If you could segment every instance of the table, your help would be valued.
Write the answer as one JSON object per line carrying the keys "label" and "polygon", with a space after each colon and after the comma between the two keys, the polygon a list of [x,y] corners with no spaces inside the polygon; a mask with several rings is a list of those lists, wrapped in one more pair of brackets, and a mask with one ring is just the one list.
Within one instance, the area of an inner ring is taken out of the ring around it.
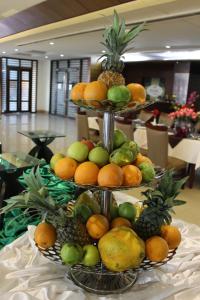
{"label": "table", "polygon": [[31,155],[38,158],[43,158],[45,159],[47,163],[49,163],[52,156],[53,156],[53,152],[46,146],[48,145],[56,138],[61,137],[65,137],[65,135],[57,133],[52,131],[46,130],[37,130],[33,131],[19,131],[17,132],[31,139],[36,145],[29,153]]}
{"label": "table", "polygon": [[[0,208],[2,207],[4,199],[6,199],[12,196],[19,194],[23,189],[21,185],[19,183],[17,179],[23,172],[25,170],[28,168],[42,164],[40,160],[29,155],[25,154],[21,152],[15,152],[11,153],[6,153],[0,154],[0,174],[1,184],[0,191],[1,189],[0,196]],[[1,217],[2,215],[0,217],[0,229],[2,226],[3,218]]]}
{"label": "table", "polygon": [[[165,265],[152,271],[145,271],[141,273],[135,285],[124,294],[101,296],[90,294],[73,284],[65,275],[66,267],[58,265],[50,261],[41,255],[35,245],[33,240],[34,226],[29,226],[27,232],[12,243],[3,248],[0,252],[0,268],[1,272],[0,291],[0,300],[7,300],[13,299],[28,300],[102,300],[106,299],[109,300],[113,299],[118,300],[130,300],[134,299],[141,300],[200,300],[200,227],[180,220],[174,220],[174,224],[181,230],[183,237],[182,241],[173,259]],[[115,196],[118,202],[129,201],[134,202],[138,200],[120,192],[115,192]]]}

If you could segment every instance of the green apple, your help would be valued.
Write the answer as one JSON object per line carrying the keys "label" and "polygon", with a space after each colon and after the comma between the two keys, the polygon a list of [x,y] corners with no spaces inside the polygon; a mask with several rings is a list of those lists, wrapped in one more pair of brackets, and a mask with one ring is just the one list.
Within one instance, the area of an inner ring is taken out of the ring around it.
{"label": "green apple", "polygon": [[118,129],[117,128],[114,132],[113,143],[113,147],[114,149],[118,148],[124,143],[127,141],[127,137],[123,131]]}
{"label": "green apple", "polygon": [[121,102],[124,106],[126,104],[130,101],[131,97],[131,94],[129,90],[126,86],[122,85],[118,85],[120,86],[113,86],[110,88],[109,89],[107,95],[108,100],[110,100],[115,103],[118,104]]}
{"label": "green apple", "polygon": [[100,260],[100,257],[99,252],[96,246],[92,245],[86,245],[83,247],[84,255],[83,253],[83,258],[81,263],[86,266],[93,266],[97,264]]}
{"label": "green apple", "polygon": [[90,161],[95,163],[100,166],[103,166],[107,164],[109,160],[109,154],[107,150],[102,147],[97,147],[93,148],[89,153],[89,156],[88,157]]}
{"label": "green apple", "polygon": [[62,246],[60,254],[62,261],[66,264],[76,264],[80,262],[81,262],[83,255],[83,250],[81,246],[77,244],[67,243],[66,243]]}
{"label": "green apple", "polygon": [[50,165],[51,169],[53,169],[54,170],[56,163],[61,159],[65,157],[65,155],[61,153],[57,153],[53,155],[50,161]]}
{"label": "green apple", "polygon": [[89,151],[88,146],[81,142],[77,141],[73,143],[69,146],[69,147],[67,151],[67,156],[74,159],[79,162],[82,162],[86,160],[88,156]]}

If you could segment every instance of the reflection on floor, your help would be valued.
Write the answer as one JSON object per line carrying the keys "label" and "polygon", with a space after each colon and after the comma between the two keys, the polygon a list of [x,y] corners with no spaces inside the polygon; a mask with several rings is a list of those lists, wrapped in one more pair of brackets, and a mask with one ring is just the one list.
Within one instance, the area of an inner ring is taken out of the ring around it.
{"label": "reflection on floor", "polygon": [[[65,152],[65,150],[69,144],[76,140],[76,129],[74,120],[61,117],[38,113],[39,114],[16,114],[2,115],[0,122],[0,140],[3,146],[3,152],[22,151],[28,153],[34,145],[32,141],[26,137],[16,132],[19,130],[33,130],[35,129],[42,130],[42,129],[55,131],[66,135],[66,138],[58,138],[52,142],[49,146],[53,152]],[[200,172],[197,172],[196,181],[193,189],[186,188],[182,190],[181,194],[179,198],[187,201],[187,204],[179,207],[175,209],[177,218],[180,218],[186,221],[200,225],[200,220],[199,216],[200,208]],[[141,198],[141,189],[136,189],[126,192],[127,193],[136,197]]]}

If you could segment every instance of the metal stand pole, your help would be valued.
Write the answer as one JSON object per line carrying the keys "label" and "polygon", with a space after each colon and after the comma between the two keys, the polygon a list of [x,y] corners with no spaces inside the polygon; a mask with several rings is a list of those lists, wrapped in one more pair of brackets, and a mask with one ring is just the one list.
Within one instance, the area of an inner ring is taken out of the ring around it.
{"label": "metal stand pole", "polygon": [[[106,112],[104,113],[103,128],[103,141],[104,147],[109,151],[107,152],[111,153],[113,149],[113,145],[114,127],[114,114],[111,112]],[[110,204],[112,200],[112,192],[110,191],[103,191],[102,194],[101,200],[101,204],[102,214],[103,214],[109,218]]]}

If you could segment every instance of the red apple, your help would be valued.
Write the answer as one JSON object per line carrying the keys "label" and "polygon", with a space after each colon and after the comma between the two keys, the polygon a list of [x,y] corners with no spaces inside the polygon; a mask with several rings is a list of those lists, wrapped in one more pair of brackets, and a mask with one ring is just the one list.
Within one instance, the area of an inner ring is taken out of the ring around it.
{"label": "red apple", "polygon": [[93,149],[94,147],[94,145],[92,141],[90,140],[85,139],[81,140],[81,143],[86,144],[84,145],[88,145],[87,146],[89,150],[89,151]]}

